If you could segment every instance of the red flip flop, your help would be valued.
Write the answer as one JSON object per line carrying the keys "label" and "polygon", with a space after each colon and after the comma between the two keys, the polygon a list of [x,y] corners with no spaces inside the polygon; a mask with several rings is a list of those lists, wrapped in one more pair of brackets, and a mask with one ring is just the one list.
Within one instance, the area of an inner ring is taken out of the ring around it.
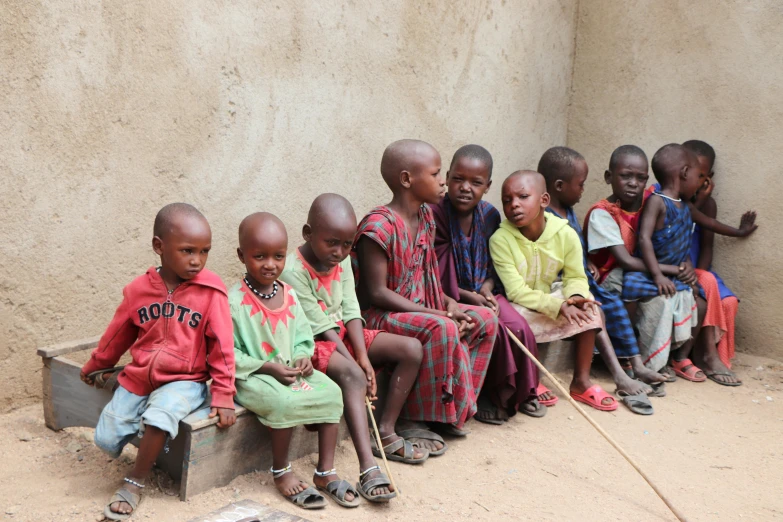
{"label": "red flip flop", "polygon": [[[615,411],[618,407],[618,402],[614,397],[606,392],[598,385],[594,385],[581,394],[578,394],[571,391],[570,394],[573,399],[588,405],[600,411]],[[608,398],[612,400],[611,404],[607,405],[601,404],[604,399]]]}
{"label": "red flip flop", "polygon": [[[672,366],[676,375],[691,382],[705,382],[707,378],[702,370],[694,365],[690,359],[685,359],[681,361],[672,360]],[[697,373],[702,372],[702,377],[697,377]]]}
{"label": "red flip flop", "polygon": [[[540,400],[539,398],[539,403],[547,407],[551,407],[555,405],[558,401],[558,397],[552,394],[553,399],[545,400]],[[544,393],[549,392],[551,395],[551,390],[542,384],[540,382],[536,390],[536,396],[540,396]]]}

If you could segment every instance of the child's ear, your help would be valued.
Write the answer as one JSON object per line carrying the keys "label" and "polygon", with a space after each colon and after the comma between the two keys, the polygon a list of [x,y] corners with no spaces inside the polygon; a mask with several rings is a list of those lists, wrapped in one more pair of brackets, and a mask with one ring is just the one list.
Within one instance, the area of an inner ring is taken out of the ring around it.
{"label": "child's ear", "polygon": [[556,180],[553,188],[557,191],[561,191],[564,184],[564,181],[560,179]]}
{"label": "child's ear", "polygon": [[307,223],[303,226],[302,233],[303,238],[306,242],[310,242],[311,238],[312,232],[311,226]]}
{"label": "child's ear", "polygon": [[542,194],[541,201],[541,207],[544,208],[548,207],[550,203],[551,199],[550,195],[547,191]]}
{"label": "child's ear", "polygon": [[242,264],[245,264],[244,260],[244,256],[242,251],[241,248],[237,248],[237,250],[236,250],[238,258]]}
{"label": "child's ear", "polygon": [[400,174],[400,183],[402,187],[407,189],[411,187],[411,180],[412,176],[410,172],[405,170],[403,170]]}
{"label": "child's ear", "polygon": [[156,236],[154,236],[152,242],[152,246],[153,250],[158,256],[162,255],[163,251],[163,243],[160,237]]}
{"label": "child's ear", "polygon": [[486,194],[488,193],[490,189],[492,184],[492,179],[488,180],[486,187],[484,191],[484,194]]}
{"label": "child's ear", "polygon": [[611,185],[612,177],[612,173],[608,170],[606,170],[604,174],[604,178],[605,182],[607,185]]}

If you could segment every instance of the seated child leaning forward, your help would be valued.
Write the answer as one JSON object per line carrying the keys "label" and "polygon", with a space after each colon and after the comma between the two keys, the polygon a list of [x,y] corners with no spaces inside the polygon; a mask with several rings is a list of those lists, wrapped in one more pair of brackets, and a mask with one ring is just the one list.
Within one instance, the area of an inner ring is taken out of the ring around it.
{"label": "seated child leaning forward", "polygon": [[493,160],[489,152],[479,145],[465,145],[455,152],[447,174],[447,193],[439,204],[430,206],[436,222],[435,246],[443,292],[462,303],[491,308],[498,316],[500,326],[483,388],[478,400],[477,420],[491,424],[501,424],[518,411],[533,417],[542,417],[546,412],[545,406],[554,405],[557,399],[539,380],[537,368],[507,334],[506,327],[523,343],[534,356],[538,357],[536,340],[529,326],[503,295],[489,255],[489,239],[500,225],[500,215],[494,207],[482,198],[490,189]]}
{"label": "seated child leaning forward", "polygon": [[229,302],[234,328],[234,346],[236,362],[237,401],[257,415],[259,421],[270,429],[272,445],[272,473],[276,488],[289,501],[305,509],[323,508],[326,502],[323,496],[294,475],[287,456],[294,425],[317,425],[319,441],[319,459],[312,479],[317,488],[345,507],[355,507],[359,501],[357,491],[346,481],[339,478],[333,468],[339,421],[343,408],[339,387],[322,373],[313,370],[311,359],[314,349],[312,332],[294,289],[277,280],[284,268],[288,241],[285,227],[279,219],[268,213],[254,213],[240,223],[238,257],[245,266],[246,276],[229,290]]}
{"label": "seated child leaning forward", "polygon": [[[596,303],[591,297],[583,263],[583,256],[579,238],[567,221],[545,212],[549,199],[544,178],[540,173],[532,171],[516,171],[506,179],[502,187],[503,210],[506,217],[490,240],[490,251],[495,268],[505,289],[507,297],[530,324],[532,329],[543,332],[537,338],[539,342],[575,337],[576,345],[574,374],[570,387],[571,397],[602,411],[617,410],[617,401],[598,385],[593,385],[589,377],[596,332],[603,327]],[[555,281],[562,272],[562,283]]]}
{"label": "seated child leaning forward", "polygon": [[[234,424],[234,356],[232,348],[230,316],[225,286],[217,275],[204,269],[211,246],[211,230],[205,217],[191,205],[176,203],[162,207],[155,219],[152,246],[162,265],[136,278],[123,289],[123,299],[99,344],[81,371],[81,379],[89,385],[116,388],[113,396],[102,412],[95,430],[95,444],[115,459],[120,455],[124,446],[138,435],[141,439],[134,468],[103,510],[108,520],[124,520],[134,515],[151,468],[169,438],[177,437],[179,421],[192,412],[205,406],[208,394],[206,381],[212,379],[210,417],[219,416],[218,426],[222,428]],[[120,371],[114,371],[114,366],[128,349],[133,360]]]}
{"label": "seated child leaning forward", "polygon": [[[338,194],[322,194],[314,200],[303,228],[304,244],[289,255],[281,278],[295,290],[316,338],[313,366],[335,381],[342,390],[345,416],[358,456],[361,474],[371,480],[379,472],[373,453],[380,457],[380,449],[371,446],[365,398],[375,399],[377,385],[373,365],[387,368],[391,375],[378,428],[387,459],[412,464],[422,464],[428,457],[428,452],[416,447],[395,433],[395,423],[417,377],[422,357],[421,343],[414,338],[395,335],[375,330],[364,329],[349,256],[357,231],[357,220],[351,204]],[[382,494],[381,488],[377,488],[369,495]]]}
{"label": "seated child leaning forward", "polygon": [[[584,257],[585,267],[591,294],[602,304],[600,310],[605,329],[597,333],[596,342],[598,350],[611,373],[619,392],[632,396],[641,393],[653,394],[653,389],[645,383],[663,383],[666,377],[646,368],[643,363],[632,324],[620,295],[598,285],[595,279],[596,267]],[[588,166],[583,156],[576,151],[566,147],[552,147],[544,153],[538,164],[538,170],[545,178],[550,199],[547,211],[568,221],[579,237],[583,253],[587,253],[581,226],[572,207],[580,201],[588,174]],[[629,370],[624,370],[618,359],[622,359]],[[634,380],[625,371],[633,372]]]}
{"label": "seated child leaning forward", "polygon": [[[685,201],[691,198],[702,184],[694,155],[678,144],[669,144],[659,149],[653,157],[651,164],[654,175],[661,185],[661,190],[655,192],[643,205],[639,225],[638,248],[648,272],[625,272],[622,293],[624,301],[631,302],[664,294],[672,299],[675,312],[673,343],[688,337],[678,348],[671,350],[672,364],[675,373],[684,379],[699,382],[706,380],[702,371],[693,364],[689,358],[694,338],[698,336],[706,307],[702,298],[693,294],[699,289],[696,280],[685,281],[665,274],[660,265],[689,265],[690,238],[693,225],[690,209]],[[680,328],[691,328],[691,336],[677,334]]]}
{"label": "seated child leaning forward", "polygon": [[[431,211],[426,203],[436,204],[444,194],[440,155],[430,144],[416,140],[401,140],[390,145],[384,152],[381,164],[381,174],[394,195],[389,204],[374,209],[361,221],[353,254],[358,268],[358,295],[368,327],[417,338],[423,345],[423,362],[416,382],[400,416],[411,421],[429,421],[436,428],[456,436],[464,436],[463,424],[476,413],[476,400],[484,382],[498,327],[497,317],[488,307],[462,306],[444,294],[440,285],[438,263],[434,248],[435,225]],[[442,454],[446,448],[442,438],[419,424],[419,428],[402,431],[398,434],[430,451],[430,457]]]}

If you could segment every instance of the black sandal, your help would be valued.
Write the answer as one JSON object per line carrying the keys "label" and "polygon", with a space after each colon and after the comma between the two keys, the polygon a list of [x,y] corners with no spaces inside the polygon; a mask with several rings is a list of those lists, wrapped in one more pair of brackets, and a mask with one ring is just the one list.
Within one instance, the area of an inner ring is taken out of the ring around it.
{"label": "black sandal", "polygon": [[[398,495],[395,491],[385,494],[375,495],[371,495],[370,492],[377,488],[387,487],[392,484],[384,473],[380,472],[380,468],[376,465],[371,467],[359,474],[360,480],[356,485],[360,495],[370,502],[377,503],[387,503]],[[380,475],[371,479],[365,478],[372,472],[378,470]]]}

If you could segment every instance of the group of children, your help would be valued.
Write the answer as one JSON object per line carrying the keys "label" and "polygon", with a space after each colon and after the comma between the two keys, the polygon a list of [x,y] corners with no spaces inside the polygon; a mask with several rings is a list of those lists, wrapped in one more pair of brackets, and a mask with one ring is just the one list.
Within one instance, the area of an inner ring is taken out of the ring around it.
{"label": "group of children", "polygon": [[[275,215],[262,212],[249,215],[239,225],[237,255],[247,273],[229,289],[205,266],[211,246],[211,230],[204,216],[191,205],[176,202],[163,208],[155,218],[153,248],[162,263],[124,287],[122,304],[80,375],[86,383],[115,390],[95,429],[95,443],[115,458],[137,434],[141,439],[135,466],[103,511],[110,520],[126,520],[137,509],[151,466],[184,417],[207,404],[223,429],[235,423],[234,401],[249,409],[269,431],[272,444],[272,474],[279,493],[306,510],[326,506],[326,495],[341,506],[356,507],[360,496],[371,502],[387,502],[397,495],[375,457],[416,465],[448,451],[444,435],[463,438],[468,419],[501,425],[518,412],[539,418],[559,399],[540,382],[535,365],[523,354],[519,341],[537,357],[537,344],[568,338],[575,339],[574,371],[569,393],[576,400],[603,411],[616,410],[619,402],[589,378],[595,349],[613,375],[619,397],[634,413],[653,413],[648,396],[665,396],[664,382],[712,380],[728,387],[742,384],[729,368],[734,348],[733,327],[738,301],[711,269],[713,233],[743,237],[755,231],[755,213],[746,213],[738,230],[715,221],[716,205],[712,198],[714,150],[702,141],[665,145],[650,162],[658,183],[647,192],[648,160],[639,147],[622,146],[613,153],[604,177],[613,194],[591,207],[582,228],[572,207],[580,200],[589,171],[585,159],[574,150],[559,146],[545,151],[536,171],[516,171],[502,182],[503,218],[483,197],[492,185],[493,158],[485,148],[471,144],[456,150],[444,180],[439,152],[422,140],[400,140],[386,147],[380,171],[393,196],[388,204],[374,208],[359,223],[349,202],[336,193],[316,197],[302,229],[302,243],[290,253],[287,229]],[[310,486],[293,473],[287,454],[294,426],[318,432],[319,458]],[[359,481],[353,486],[333,468],[339,421],[344,414],[359,460]],[[365,398],[374,401],[381,448],[370,436]],[[129,349],[133,361],[123,367],[114,367]]]}

